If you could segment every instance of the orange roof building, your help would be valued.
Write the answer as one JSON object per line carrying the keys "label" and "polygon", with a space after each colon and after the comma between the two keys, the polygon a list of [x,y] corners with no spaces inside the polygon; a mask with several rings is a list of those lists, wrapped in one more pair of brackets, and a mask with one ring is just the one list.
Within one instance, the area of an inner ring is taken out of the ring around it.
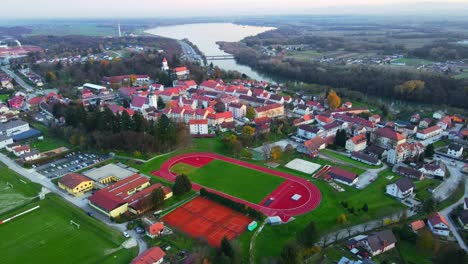
{"label": "orange roof building", "polygon": [[132,261],[130,264],[161,264],[164,260],[165,255],[166,255],[162,249],[160,247],[156,246],[156,247],[151,248],[143,252],[134,259]]}
{"label": "orange roof building", "polygon": [[84,194],[84,193],[93,189],[94,187],[94,182],[90,179],[82,175],[76,173],[72,173],[66,175],[59,180],[58,183],[59,188],[60,188],[75,196],[79,196]]}

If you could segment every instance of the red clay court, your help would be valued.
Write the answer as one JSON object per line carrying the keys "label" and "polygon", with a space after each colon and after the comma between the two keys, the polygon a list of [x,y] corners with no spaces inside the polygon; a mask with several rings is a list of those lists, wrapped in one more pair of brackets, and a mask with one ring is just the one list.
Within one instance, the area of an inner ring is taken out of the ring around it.
{"label": "red clay court", "polygon": [[198,197],[178,208],[164,217],[163,220],[168,224],[188,234],[193,237],[206,239],[211,246],[219,247],[222,239],[226,236],[230,241],[245,231],[246,231],[248,224],[253,220],[248,217],[241,214],[229,208],[202,197]]}
{"label": "red clay court", "polygon": [[[152,174],[174,182],[176,175],[170,171],[171,167],[179,163],[184,163],[198,168],[203,166],[216,159],[231,163],[286,179],[283,183],[274,190],[258,204],[243,200],[237,197],[205,187],[192,182],[192,187],[195,191],[203,188],[223,196],[237,202],[245,204],[263,213],[268,216],[273,216],[277,215],[290,216],[298,215],[306,213],[314,209],[320,204],[321,196],[319,189],[314,185],[305,179],[275,170],[220,155],[212,153],[187,153],[171,158],[162,164],[159,171],[153,171]],[[297,201],[290,198],[295,194],[301,195]]]}

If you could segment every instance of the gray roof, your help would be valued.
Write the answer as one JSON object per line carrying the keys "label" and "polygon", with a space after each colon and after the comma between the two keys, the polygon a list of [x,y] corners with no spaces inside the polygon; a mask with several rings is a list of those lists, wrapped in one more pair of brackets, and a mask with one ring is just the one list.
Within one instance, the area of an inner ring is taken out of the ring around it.
{"label": "gray roof", "polygon": [[453,150],[458,152],[459,151],[463,148],[461,147],[463,146],[456,144],[453,143],[449,145],[448,148],[448,149]]}
{"label": "gray roof", "polygon": [[4,135],[0,134],[0,142],[6,141],[7,140],[12,138],[9,136]]}
{"label": "gray roof", "polygon": [[407,178],[402,178],[395,182],[395,183],[399,189],[403,192],[404,192],[412,188],[414,188],[414,186],[411,180]]}
{"label": "gray roof", "polygon": [[21,126],[25,124],[27,124],[28,123],[22,120],[14,120],[9,122],[1,124],[0,125],[0,131],[4,131],[17,127]]}
{"label": "gray roof", "polygon": [[91,169],[83,173],[83,175],[84,175],[91,179],[95,181],[99,181],[105,178],[112,176],[114,176],[122,180],[136,173],[126,168],[124,168],[115,164],[111,163],[100,167]]}
{"label": "gray roof", "polygon": [[391,230],[383,230],[383,231],[372,233],[367,239],[367,240],[372,251],[376,251],[383,248],[384,247],[392,244],[397,242],[397,241],[394,235]]}

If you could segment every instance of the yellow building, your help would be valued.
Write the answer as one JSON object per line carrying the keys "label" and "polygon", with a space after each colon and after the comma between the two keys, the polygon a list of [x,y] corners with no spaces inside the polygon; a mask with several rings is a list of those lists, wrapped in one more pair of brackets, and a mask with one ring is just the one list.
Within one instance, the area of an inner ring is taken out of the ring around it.
{"label": "yellow building", "polygon": [[78,196],[82,195],[86,192],[91,190],[95,187],[93,181],[82,175],[76,173],[72,173],[66,175],[59,180],[58,183],[59,188],[65,190],[69,193],[73,195]]}

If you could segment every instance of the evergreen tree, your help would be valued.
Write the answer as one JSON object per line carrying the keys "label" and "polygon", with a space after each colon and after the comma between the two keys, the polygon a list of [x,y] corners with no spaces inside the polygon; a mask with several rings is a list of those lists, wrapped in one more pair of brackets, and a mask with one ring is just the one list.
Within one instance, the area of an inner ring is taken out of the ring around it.
{"label": "evergreen tree", "polygon": [[280,263],[283,264],[302,264],[303,262],[302,255],[301,257],[300,249],[298,245],[294,243],[288,243],[282,250],[280,257]]}
{"label": "evergreen tree", "polygon": [[312,247],[319,237],[319,234],[316,226],[314,221],[311,221],[302,231],[298,233],[298,241],[303,245],[306,247]]}
{"label": "evergreen tree", "polygon": [[153,203],[155,209],[160,209],[163,207],[165,200],[164,201],[165,197],[164,191],[160,188],[156,188],[152,193],[151,196]]}
{"label": "evergreen tree", "polygon": [[424,153],[426,158],[432,158],[435,152],[434,147],[434,145],[433,144],[429,144],[426,148]]}
{"label": "evergreen tree", "polygon": [[179,196],[184,194],[191,190],[191,184],[190,180],[186,175],[182,174],[176,177],[175,182],[173,187],[173,191],[174,195]]}
{"label": "evergreen tree", "polygon": [[227,238],[225,237],[224,236],[221,242],[220,249],[220,253],[230,258],[231,259],[233,259],[235,255],[234,253],[234,249],[233,249],[231,244]]}

